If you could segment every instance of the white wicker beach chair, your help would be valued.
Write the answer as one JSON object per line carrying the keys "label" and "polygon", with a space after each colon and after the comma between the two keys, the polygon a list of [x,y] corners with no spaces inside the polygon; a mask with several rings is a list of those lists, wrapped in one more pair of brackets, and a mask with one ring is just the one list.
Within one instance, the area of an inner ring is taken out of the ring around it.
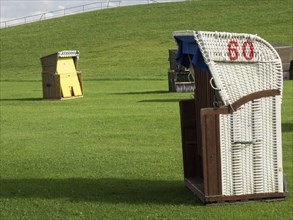
{"label": "white wicker beach chair", "polygon": [[[282,65],[280,57],[273,47],[267,42],[256,35],[219,32],[189,31],[174,32],[173,36],[193,36],[200,50],[205,62],[208,67],[212,77],[210,83],[213,89],[217,91],[223,106],[217,109],[201,109],[201,130],[210,129],[205,122],[205,116],[213,114],[218,115],[219,125],[219,135],[221,174],[221,195],[226,196],[245,195],[259,193],[284,193],[283,180],[282,155],[281,118],[282,76]],[[203,135],[203,145],[207,144],[204,140]]]}

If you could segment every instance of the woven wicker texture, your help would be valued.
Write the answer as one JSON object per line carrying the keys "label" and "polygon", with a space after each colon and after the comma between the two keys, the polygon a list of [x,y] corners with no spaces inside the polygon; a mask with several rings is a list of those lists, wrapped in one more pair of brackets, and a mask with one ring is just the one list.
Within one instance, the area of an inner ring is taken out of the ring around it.
{"label": "woven wicker texture", "polygon": [[205,32],[199,31],[195,33],[195,37],[206,63],[207,64],[214,79],[214,83],[218,90],[222,100],[226,106],[227,105],[231,104],[246,95],[263,90],[277,89],[282,91],[282,65],[281,60],[278,54],[272,46],[264,40],[255,35],[218,32]]}
{"label": "woven wicker texture", "polygon": [[280,124],[280,112],[276,110],[279,102],[275,101],[281,97],[266,97],[248,102],[240,109],[232,114],[220,116],[220,132],[221,150],[223,195],[236,195],[257,193],[278,192],[283,192],[282,182],[284,178],[279,173],[280,163],[281,145],[278,141],[280,138],[278,134],[278,124]]}
{"label": "woven wicker texture", "polygon": [[[231,115],[220,115],[220,128],[222,187],[222,191],[223,195],[238,195],[258,193],[279,192],[283,192],[282,153],[280,124],[281,126],[281,96],[267,97],[254,100],[247,103]],[[255,92],[266,90],[276,89],[282,92],[282,65],[279,55],[271,45],[256,35],[213,32],[199,32],[194,32],[196,40],[213,77],[213,82],[224,104],[229,105],[243,97]]]}
{"label": "woven wicker texture", "polygon": [[[212,88],[216,90],[221,100],[225,106],[230,105],[234,111],[232,114],[220,114],[219,118],[220,128],[221,181],[222,191],[222,195],[230,196],[235,195],[243,195],[261,193],[265,193],[284,192],[283,179],[282,156],[281,113],[281,104],[283,80],[282,65],[281,60],[276,50],[267,42],[261,38],[255,35],[220,32],[186,31],[179,31],[172,34],[175,36],[194,36],[196,42],[210,71],[212,78],[210,82]],[[238,109],[233,109],[234,103],[244,98],[251,94],[268,90],[279,90],[281,95],[271,96],[245,100]],[[204,90],[207,88],[197,87],[196,91]]]}
{"label": "woven wicker texture", "polygon": [[58,52],[58,56],[61,57],[78,57],[79,55],[79,51],[75,50],[66,50]]}

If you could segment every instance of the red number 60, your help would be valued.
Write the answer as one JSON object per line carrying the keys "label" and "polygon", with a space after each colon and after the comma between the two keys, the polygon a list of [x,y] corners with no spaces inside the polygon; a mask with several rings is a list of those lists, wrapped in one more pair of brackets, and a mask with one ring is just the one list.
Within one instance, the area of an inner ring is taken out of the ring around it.
{"label": "red number 60", "polygon": [[[246,60],[252,60],[252,59],[254,55],[254,48],[253,43],[249,40],[248,40],[244,42],[242,46],[242,54]],[[238,45],[238,42],[234,40],[231,40],[228,44],[228,52],[227,54],[231,61],[232,60],[237,60],[239,56],[239,53],[237,49]],[[249,54],[246,53],[246,49],[248,45],[249,47]],[[235,47],[232,47],[233,46]]]}

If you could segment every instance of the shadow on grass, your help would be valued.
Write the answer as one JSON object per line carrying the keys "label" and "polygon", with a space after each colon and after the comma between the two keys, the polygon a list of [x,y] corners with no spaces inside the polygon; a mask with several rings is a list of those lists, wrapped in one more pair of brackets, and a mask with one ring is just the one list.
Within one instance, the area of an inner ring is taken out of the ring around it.
{"label": "shadow on grass", "polygon": [[282,132],[292,132],[293,130],[293,124],[291,123],[282,123]]}
{"label": "shadow on grass", "polygon": [[146,103],[151,102],[149,103],[156,102],[178,102],[178,104],[180,100],[183,100],[181,99],[153,99],[149,100],[145,100],[137,101],[141,103]]}
{"label": "shadow on grass", "polygon": [[113,94],[117,95],[136,95],[151,94],[162,94],[169,93],[169,91],[162,90],[158,90],[156,91],[148,91],[134,92],[130,92],[116,93]]}
{"label": "shadow on grass", "polygon": [[85,81],[161,81],[165,79],[159,78],[144,78],[122,77],[119,78],[115,77],[107,77],[103,78],[87,78],[82,80]]}
{"label": "shadow on grass", "polygon": [[14,98],[12,99],[0,99],[0,103],[2,101],[39,101],[44,99],[42,98]]}
{"label": "shadow on grass", "polygon": [[189,205],[193,206],[202,204],[195,198],[190,191],[186,189],[181,181],[164,181],[146,180],[130,179],[108,178],[95,179],[79,178],[74,178],[70,179],[4,179],[0,180],[0,198],[27,198],[56,199],[63,198],[75,201],[86,201],[112,203],[145,204],[156,204]]}
{"label": "shadow on grass", "polygon": [[1,79],[0,82],[41,82],[42,80],[41,79],[31,80],[21,79],[23,80],[19,79],[8,79],[4,80],[6,79]]}

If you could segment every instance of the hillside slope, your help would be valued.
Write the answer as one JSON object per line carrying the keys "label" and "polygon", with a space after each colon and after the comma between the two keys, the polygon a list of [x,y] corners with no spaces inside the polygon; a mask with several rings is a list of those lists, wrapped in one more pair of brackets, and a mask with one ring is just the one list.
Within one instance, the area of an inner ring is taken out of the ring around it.
{"label": "hillside slope", "polygon": [[227,1],[191,1],[176,3],[156,4],[108,9],[43,21],[0,30],[1,36],[1,80],[40,80],[40,57],[65,49],[76,49],[81,51],[80,68],[84,73],[85,80],[94,79],[165,79],[168,66],[168,49],[177,47],[171,37],[173,30],[199,30],[255,33],[272,43],[282,42],[280,43],[292,44],[292,0],[274,1],[245,1],[229,0]]}
{"label": "hillside slope", "polygon": [[[98,11],[39,22],[0,30],[1,37],[0,62],[1,73],[0,94],[0,219],[70,219],[199,219],[203,220],[256,219],[293,219],[293,197],[289,196],[283,202],[255,202],[244,204],[206,207],[184,186],[179,108],[178,104],[179,100],[192,98],[192,93],[169,93],[167,79],[168,57],[168,49],[177,47],[171,36],[173,31],[185,29],[257,33],[269,42],[279,42],[292,44],[292,1],[260,0],[228,0],[222,1],[203,0],[190,2],[136,6]],[[84,76],[84,98],[63,101],[42,101],[41,65],[38,58],[65,49],[77,49],[81,51],[80,66]],[[292,141],[293,133],[292,95],[293,81],[284,81],[282,112],[282,126],[283,166],[288,186],[288,191],[292,193],[293,185],[292,159],[293,155]]]}

